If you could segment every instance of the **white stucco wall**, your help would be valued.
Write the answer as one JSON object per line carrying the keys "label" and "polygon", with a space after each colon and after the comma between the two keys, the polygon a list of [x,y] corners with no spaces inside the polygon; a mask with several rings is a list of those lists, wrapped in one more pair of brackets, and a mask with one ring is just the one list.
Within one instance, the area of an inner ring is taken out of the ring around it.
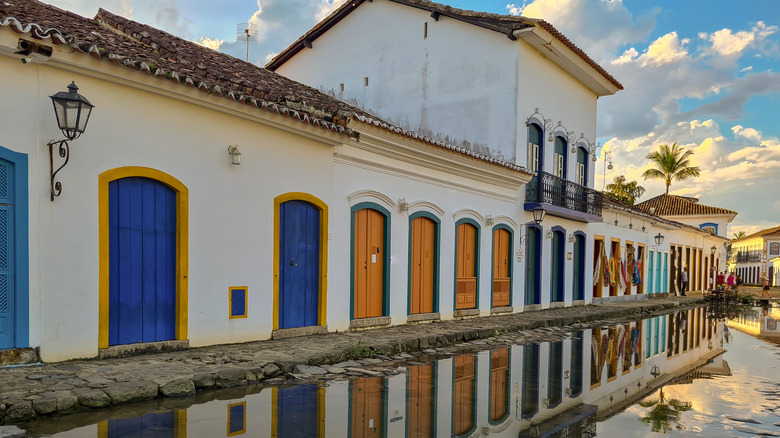
{"label": "white stucco wall", "polygon": [[[596,95],[575,79],[522,40],[512,41],[503,34],[442,16],[435,22],[426,11],[382,0],[362,5],[313,42],[313,49],[304,49],[278,69],[279,73],[333,94],[401,127],[480,152],[488,147],[490,154],[526,166],[528,137],[526,123],[537,107],[556,127],[558,121],[577,138],[582,134],[595,144],[596,110]],[[552,172],[552,142],[545,142],[545,171]],[[570,180],[574,179],[576,155],[568,153]],[[589,158],[588,184],[593,185],[594,172]],[[425,37],[425,22],[429,33]]]}

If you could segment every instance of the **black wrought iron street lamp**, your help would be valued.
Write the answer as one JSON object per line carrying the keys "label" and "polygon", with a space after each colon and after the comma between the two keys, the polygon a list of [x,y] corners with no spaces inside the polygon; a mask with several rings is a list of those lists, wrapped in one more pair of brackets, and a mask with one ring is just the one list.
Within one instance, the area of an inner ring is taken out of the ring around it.
{"label": "black wrought iron street lamp", "polygon": [[656,245],[660,246],[663,242],[664,238],[664,236],[660,234],[660,231],[654,238]]}
{"label": "black wrought iron street lamp", "polygon": [[536,224],[541,224],[546,214],[546,211],[541,206],[537,206],[531,210],[533,215],[533,218]]}
{"label": "black wrought iron street lamp", "polygon": [[[51,201],[61,194],[62,186],[60,182],[55,182],[55,176],[69,162],[69,146],[68,142],[76,139],[85,131],[91,112],[94,107],[87,99],[78,93],[78,88],[73,81],[68,87],[68,92],[59,92],[51,96],[59,128],[66,138],[62,140],[53,140],[48,143],[50,158]],[[64,161],[55,171],[54,166],[54,145],[57,145],[58,154]]]}
{"label": "black wrought iron street lamp", "polygon": [[651,368],[651,370],[650,372],[653,377],[656,378],[661,374],[660,370],[658,366],[659,365],[654,364]]}
{"label": "black wrought iron street lamp", "polygon": [[711,254],[713,255],[715,254],[717,250],[716,246],[713,245],[711,248]]}

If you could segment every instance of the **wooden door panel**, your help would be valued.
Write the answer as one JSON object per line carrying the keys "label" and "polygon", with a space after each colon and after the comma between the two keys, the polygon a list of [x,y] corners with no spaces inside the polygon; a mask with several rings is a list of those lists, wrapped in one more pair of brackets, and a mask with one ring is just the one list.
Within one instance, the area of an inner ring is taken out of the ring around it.
{"label": "wooden door panel", "polygon": [[354,318],[361,318],[382,316],[383,312],[384,266],[384,216],[376,210],[364,209],[355,212],[354,281]]}
{"label": "wooden door panel", "polygon": [[433,402],[434,396],[433,366],[429,365],[422,366],[409,367],[408,380],[408,427],[407,436],[411,438],[426,438],[433,437],[433,428],[434,420],[433,416],[434,408]]}
{"label": "wooden door panel", "polygon": [[454,358],[455,376],[453,384],[453,434],[458,435],[462,435],[468,433],[475,425],[474,411],[475,381],[475,356],[471,355],[465,355]]}
{"label": "wooden door panel", "polygon": [[411,277],[410,305],[412,314],[427,313],[433,312],[433,308],[435,281],[435,222],[423,216],[412,220]]}
{"label": "wooden door panel", "polygon": [[383,403],[382,399],[384,390],[383,385],[382,378],[378,377],[356,379],[351,382],[352,388],[352,394],[351,405],[352,413],[351,438],[379,438],[384,436],[384,420]]}

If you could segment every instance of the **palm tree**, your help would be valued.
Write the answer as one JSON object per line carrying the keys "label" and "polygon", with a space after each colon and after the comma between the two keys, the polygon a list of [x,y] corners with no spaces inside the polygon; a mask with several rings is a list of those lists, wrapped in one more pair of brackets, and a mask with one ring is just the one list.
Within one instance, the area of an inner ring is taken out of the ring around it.
{"label": "palm tree", "polygon": [[746,235],[745,231],[741,231],[737,233],[733,233],[734,238],[731,240],[738,240],[744,238]]}
{"label": "palm tree", "polygon": [[690,157],[694,152],[691,150],[685,150],[677,145],[676,141],[671,147],[665,144],[660,145],[659,150],[652,152],[645,157],[656,167],[646,170],[642,175],[645,180],[649,178],[656,179],[664,179],[666,186],[666,194],[668,194],[670,185],[673,180],[683,180],[692,177],[696,177],[700,176],[700,167],[690,165]]}
{"label": "palm tree", "polygon": [[640,422],[650,425],[653,432],[658,432],[667,433],[673,428],[679,430],[683,430],[684,426],[680,418],[681,413],[692,409],[691,402],[683,402],[676,399],[672,399],[667,403],[664,396],[662,387],[660,391],[659,399],[647,399],[638,404],[644,408],[651,408],[646,416],[639,419]]}
{"label": "palm tree", "polygon": [[644,188],[638,185],[637,181],[626,182],[625,176],[618,176],[614,178],[613,183],[607,185],[606,188],[607,189],[606,194],[607,194],[614,199],[629,205],[634,205],[635,201],[645,192]]}

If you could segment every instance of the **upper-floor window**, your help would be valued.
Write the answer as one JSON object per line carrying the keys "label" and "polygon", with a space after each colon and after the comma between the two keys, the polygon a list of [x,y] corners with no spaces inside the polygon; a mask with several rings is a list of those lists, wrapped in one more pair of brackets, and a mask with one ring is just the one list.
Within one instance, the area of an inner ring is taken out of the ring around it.
{"label": "upper-floor window", "polygon": [[716,229],[715,226],[709,225],[706,226],[703,226],[701,229],[704,231],[715,234],[716,233]]}
{"label": "upper-floor window", "polygon": [[780,243],[774,242],[775,243],[770,243],[769,248],[769,254],[772,255],[780,255]]}
{"label": "upper-floor window", "polygon": [[553,171],[554,175],[565,180],[566,176],[566,159],[567,143],[565,139],[561,137],[556,137],[554,147],[554,156]]}
{"label": "upper-floor window", "polygon": [[540,126],[533,123],[529,125],[528,165],[528,170],[531,172],[536,172],[542,169],[543,161],[543,132]]}
{"label": "upper-floor window", "polygon": [[586,149],[579,147],[581,148],[577,148],[577,162],[575,180],[576,183],[581,185],[586,186],[588,182],[587,165],[587,157],[588,155]]}

